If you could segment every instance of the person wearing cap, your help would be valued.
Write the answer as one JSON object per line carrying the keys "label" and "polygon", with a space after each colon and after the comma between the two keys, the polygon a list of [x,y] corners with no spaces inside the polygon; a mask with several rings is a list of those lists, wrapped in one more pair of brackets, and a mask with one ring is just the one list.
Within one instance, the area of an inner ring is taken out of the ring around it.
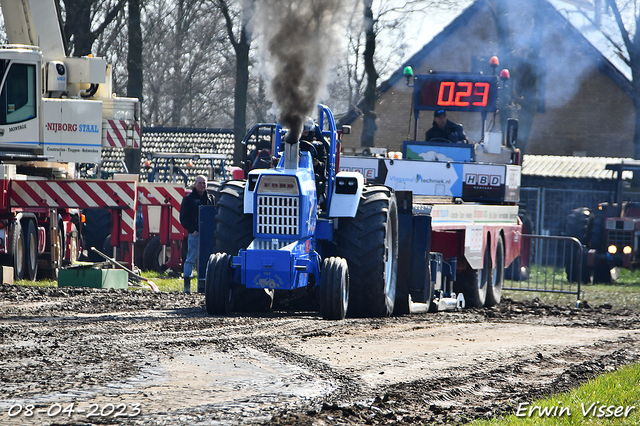
{"label": "person wearing cap", "polygon": [[434,111],[434,119],[432,127],[426,132],[426,141],[441,139],[447,140],[453,143],[469,142],[463,130],[463,126],[447,119],[446,112],[444,109],[439,109]]}

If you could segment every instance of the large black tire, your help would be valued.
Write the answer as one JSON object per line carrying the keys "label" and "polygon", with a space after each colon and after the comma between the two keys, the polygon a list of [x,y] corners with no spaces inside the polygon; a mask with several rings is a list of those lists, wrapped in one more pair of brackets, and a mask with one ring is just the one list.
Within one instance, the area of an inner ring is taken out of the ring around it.
{"label": "large black tire", "polygon": [[215,220],[215,252],[226,253],[233,255],[237,255],[240,249],[246,249],[253,239],[253,219],[251,214],[244,214],[243,210],[244,202],[244,194],[245,182],[241,181],[230,181],[223,184],[217,204],[218,209]]}
{"label": "large black tire", "polygon": [[26,269],[25,274],[25,278],[35,282],[37,277],[38,265],[38,243],[37,228],[34,221],[29,220],[25,232],[25,263]]}
{"label": "large black tire", "polygon": [[331,320],[340,320],[345,318],[347,312],[349,301],[349,275],[347,263],[345,259],[331,257],[324,260],[323,265],[321,281],[320,296],[321,313],[324,319]]}
{"label": "large black tire", "polygon": [[162,258],[162,246],[159,236],[155,236],[150,239],[145,248],[143,254],[143,265],[145,270],[160,272],[164,272],[163,267],[165,263]]}
{"label": "large black tire", "polygon": [[87,250],[86,260],[94,262],[101,262],[105,260],[96,253],[91,250],[91,246],[99,250],[102,250],[105,239],[111,232],[111,212],[107,209],[84,209],[83,213],[85,217],[85,222],[82,227],[82,236],[84,241],[83,248]]}
{"label": "large black tire", "polygon": [[337,251],[339,256],[347,260],[350,276],[350,291],[349,314],[354,316],[373,317],[382,317],[391,315],[394,309],[396,292],[398,244],[398,214],[395,196],[391,190],[383,186],[367,186],[363,190],[355,218],[340,218],[336,235]]}
{"label": "large black tire", "polygon": [[15,221],[13,224],[13,232],[11,244],[13,257],[14,279],[16,280],[20,280],[24,278],[26,267],[26,260],[25,255],[26,249],[25,238],[23,228],[19,221]]}
{"label": "large black tire", "polygon": [[487,285],[487,291],[485,303],[485,306],[490,307],[494,306],[500,303],[502,294],[502,290],[504,282],[504,272],[505,256],[503,239],[500,235],[497,240],[495,256],[495,261],[492,265],[491,272]]}
{"label": "large black tire", "polygon": [[232,256],[225,253],[217,253],[211,255],[207,265],[205,281],[205,304],[208,315],[226,315],[232,312],[234,303],[234,287],[232,281],[233,271],[231,266]]}
{"label": "large black tire", "polygon": [[[582,207],[573,210],[567,218],[565,229],[565,235],[577,238],[584,247],[589,247],[589,237],[591,232],[594,214],[586,207]],[[584,254],[580,262],[579,250],[567,248],[565,251],[565,271],[567,275],[568,281],[573,283],[578,282],[579,278],[584,283],[590,282],[590,272],[586,262],[586,257]],[[582,268],[580,270],[580,264],[582,264]]]}
{"label": "large black tire", "polygon": [[465,299],[465,307],[470,308],[482,308],[486,302],[491,270],[490,243],[488,239],[484,254],[483,268],[479,270],[471,270],[457,274],[457,279],[454,285],[454,292],[463,294]]}

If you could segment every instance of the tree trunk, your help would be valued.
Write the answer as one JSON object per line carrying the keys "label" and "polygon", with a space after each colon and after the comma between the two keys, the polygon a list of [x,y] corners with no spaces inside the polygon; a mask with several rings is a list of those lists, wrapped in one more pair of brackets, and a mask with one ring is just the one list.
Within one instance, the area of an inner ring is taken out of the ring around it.
{"label": "tree trunk", "polygon": [[[129,0],[129,4],[128,9],[129,13],[128,30],[129,37],[128,41],[129,47],[127,61],[128,78],[127,87],[127,96],[138,98],[141,105],[143,98],[143,84],[142,53],[143,45],[142,41],[140,7],[140,0]],[[140,169],[141,152],[140,148],[125,148],[125,163],[130,173],[138,174]],[[137,117],[139,121],[141,117]]]}
{"label": "tree trunk", "polygon": [[372,7],[372,0],[363,0],[365,25],[365,34],[366,40],[365,44],[364,57],[365,72],[367,76],[367,84],[364,92],[363,113],[363,128],[361,138],[361,146],[366,147],[373,147],[375,133],[377,129],[376,121],[375,106],[377,95],[377,81],[379,76],[375,68],[374,58],[376,43],[376,37],[374,29],[374,23]]}
{"label": "tree trunk", "polygon": [[249,71],[249,60],[250,42],[245,24],[242,26],[240,41],[236,44],[236,77],[234,99],[234,141],[235,139],[233,165],[241,165],[242,157],[242,140],[246,132],[246,117]]}

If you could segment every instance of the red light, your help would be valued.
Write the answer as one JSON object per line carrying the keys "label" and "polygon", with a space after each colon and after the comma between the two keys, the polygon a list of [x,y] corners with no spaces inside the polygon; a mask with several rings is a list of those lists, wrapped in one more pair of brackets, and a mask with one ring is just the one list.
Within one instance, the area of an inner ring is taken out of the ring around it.
{"label": "red light", "polygon": [[492,56],[490,59],[490,65],[496,67],[499,65],[499,58],[496,56]]}
{"label": "red light", "polygon": [[0,221],[0,229],[3,229],[5,227],[5,223],[2,221]]}
{"label": "red light", "polygon": [[510,74],[508,69],[503,69],[500,74],[500,77],[505,80],[509,79],[510,78]]}

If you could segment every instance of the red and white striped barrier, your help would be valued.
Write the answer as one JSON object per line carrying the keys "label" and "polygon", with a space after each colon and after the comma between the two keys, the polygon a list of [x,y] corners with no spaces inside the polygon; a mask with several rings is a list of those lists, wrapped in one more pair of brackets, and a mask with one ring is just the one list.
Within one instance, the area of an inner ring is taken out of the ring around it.
{"label": "red and white striped barrier", "polygon": [[122,148],[128,147],[135,148],[140,148],[141,130],[138,121],[134,121],[131,125],[131,121],[123,120],[103,120],[103,146]]}
{"label": "red and white striped barrier", "polygon": [[71,180],[67,181],[61,180],[50,181],[46,180],[11,180],[10,206],[26,208],[30,207],[63,208],[116,208],[129,209],[135,212],[136,204],[136,183],[123,181],[77,180]]}
{"label": "red and white striped barrier", "polygon": [[138,200],[141,206],[156,206],[169,205],[171,208],[171,239],[179,239],[187,233],[180,223],[179,217],[180,213],[180,207],[183,197],[190,191],[180,185],[163,183],[138,183]]}

